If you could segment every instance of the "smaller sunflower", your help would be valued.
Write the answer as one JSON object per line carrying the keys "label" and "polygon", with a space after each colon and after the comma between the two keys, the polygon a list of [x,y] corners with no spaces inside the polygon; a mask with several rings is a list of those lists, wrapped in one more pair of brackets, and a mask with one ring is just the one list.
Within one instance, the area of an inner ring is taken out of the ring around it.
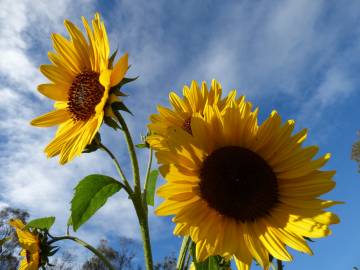
{"label": "smaller sunflower", "polygon": [[148,143],[152,145],[153,148],[161,147],[166,141],[167,133],[168,128],[172,126],[179,127],[183,129],[190,134],[192,134],[191,125],[191,121],[192,117],[198,115],[203,116],[204,110],[206,104],[213,105],[217,105],[220,110],[224,109],[231,98],[237,94],[235,90],[230,93],[227,98],[222,99],[222,88],[220,83],[215,80],[212,80],[210,89],[208,89],[207,84],[203,81],[200,88],[196,81],[192,81],[189,88],[186,84],[183,88],[183,98],[179,97],[174,91],[169,94],[169,99],[172,106],[172,109],[167,108],[160,105],[157,107],[159,114],[154,114],[149,117],[151,122],[148,126],[153,135],[148,138]]}
{"label": "smaller sunflower", "polygon": [[20,255],[24,257],[20,263],[19,270],[36,270],[40,267],[41,263],[41,258],[40,254],[41,252],[39,235],[35,232],[32,232],[28,230],[24,229],[25,225],[20,219],[13,219],[8,223],[15,228],[19,243],[22,249]]}
{"label": "smaller sunflower", "polygon": [[40,127],[49,127],[59,125],[55,137],[44,150],[49,158],[60,154],[60,163],[64,164],[81,154],[85,147],[91,143],[99,129],[108,110],[106,105],[117,99],[114,95],[110,93],[110,89],[122,81],[128,68],[128,54],[124,54],[112,68],[112,63],[109,59],[110,48],[106,29],[97,12],[92,22],[92,30],[84,17],[82,18],[87,34],[87,40],[77,27],[69,21],[65,21],[65,25],[70,35],[70,40],[58,34],[52,34],[55,52],[49,52],[48,56],[52,64],[40,66],[40,70],[52,83],[38,85],[38,92],[55,101],[54,110],[33,120],[30,124]]}

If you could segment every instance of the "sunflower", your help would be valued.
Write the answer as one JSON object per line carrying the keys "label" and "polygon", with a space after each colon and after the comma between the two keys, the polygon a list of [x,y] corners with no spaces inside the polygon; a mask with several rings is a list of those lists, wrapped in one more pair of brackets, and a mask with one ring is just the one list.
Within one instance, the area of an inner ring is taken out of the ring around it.
{"label": "sunflower", "polygon": [[12,227],[15,227],[18,238],[19,243],[22,248],[20,255],[24,257],[19,266],[19,270],[36,270],[40,267],[40,263],[41,258],[40,253],[41,252],[40,245],[40,240],[38,234],[34,232],[24,229],[25,225],[20,219],[13,219],[9,222]]}
{"label": "sunflower", "polygon": [[48,57],[52,63],[48,65],[41,65],[40,70],[52,83],[38,85],[38,92],[55,101],[54,110],[33,120],[30,124],[40,127],[47,127],[59,125],[55,137],[44,150],[49,158],[60,154],[60,163],[64,164],[81,154],[84,149],[94,138],[102,123],[108,102],[115,99],[109,92],[110,88],[116,85],[123,79],[128,67],[128,54],[124,54],[113,67],[109,60],[110,47],[105,26],[97,12],[92,22],[93,30],[83,16],[82,20],[87,33],[88,41],[79,29],[69,21],[63,22],[70,35],[71,39],[69,40],[58,34],[53,34],[52,38],[55,52],[49,52]]}
{"label": "sunflower", "polygon": [[216,104],[221,111],[225,107],[232,96],[236,95],[236,91],[232,91],[227,98],[222,99],[222,88],[219,82],[212,80],[210,89],[209,90],[205,82],[202,82],[201,89],[196,81],[193,80],[189,88],[186,84],[183,88],[183,98],[179,97],[175,92],[171,92],[169,95],[170,102],[172,106],[172,109],[167,108],[160,105],[157,107],[159,114],[154,114],[150,116],[150,120],[149,129],[153,132],[153,136],[148,137],[148,141],[152,146],[153,148],[160,147],[166,143],[166,135],[168,127],[173,126],[180,127],[192,135],[191,124],[191,118],[196,115],[202,115],[206,104],[214,105]]}
{"label": "sunflower", "polygon": [[243,96],[239,101],[232,96],[226,107],[221,110],[217,106],[205,105],[203,116],[193,116],[191,120],[191,134],[178,126],[168,126],[167,131],[167,142],[156,148],[156,156],[161,165],[159,169],[167,182],[157,190],[157,194],[165,199],[156,210],[156,215],[175,215],[173,220],[176,224],[174,235],[189,236],[196,244],[196,259],[201,262],[211,255],[233,256],[238,269],[249,269],[254,258],[265,270],[270,266],[269,255],[283,261],[291,261],[292,257],[286,247],[287,246],[304,253],[313,254],[304,237],[318,238],[330,235],[329,225],[340,222],[336,214],[323,210],[338,203],[317,198],[334,188],[335,184],[332,178],[336,172],[319,170],[330,159],[330,154],[314,159],[319,149],[315,146],[301,146],[307,135],[306,128],[293,136],[294,120],[283,122],[276,110],[259,126],[257,120],[258,109],[252,110],[250,105]]}

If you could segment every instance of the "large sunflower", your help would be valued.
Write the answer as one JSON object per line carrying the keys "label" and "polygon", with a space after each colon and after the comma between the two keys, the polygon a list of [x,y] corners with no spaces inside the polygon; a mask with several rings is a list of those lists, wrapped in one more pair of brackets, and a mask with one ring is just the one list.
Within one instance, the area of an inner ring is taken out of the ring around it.
{"label": "large sunflower", "polygon": [[203,116],[193,116],[191,122],[191,134],[176,126],[167,127],[167,143],[157,148],[156,155],[160,165],[159,170],[168,182],[157,190],[157,194],[165,199],[156,210],[156,215],[175,215],[173,221],[177,224],[173,232],[177,235],[189,235],[196,244],[196,259],[201,261],[212,255],[233,256],[238,269],[249,269],[254,258],[265,269],[270,268],[269,255],[284,261],[293,260],[286,247],[287,246],[304,253],[313,254],[304,237],[318,238],[331,234],[329,225],[339,222],[338,216],[324,209],[337,203],[317,198],[336,186],[332,178],[336,171],[319,171],[329,158],[330,154],[314,159],[319,148],[315,146],[302,147],[308,131],[303,130],[293,135],[294,121],[290,120],[283,123],[277,112],[273,111],[267,120],[259,126],[257,122],[257,110],[252,111],[250,103],[245,102],[244,98],[237,100],[233,96],[230,102],[221,112],[217,106],[205,105]]}
{"label": "large sunflower", "polygon": [[18,238],[19,243],[22,249],[20,255],[24,257],[20,263],[19,270],[37,270],[40,266],[41,261],[40,252],[41,252],[40,245],[40,241],[37,233],[24,229],[25,225],[20,219],[14,219],[9,222],[11,226],[15,228]]}
{"label": "large sunflower", "polygon": [[58,34],[53,34],[52,38],[55,51],[47,53],[52,64],[40,66],[40,70],[52,83],[38,85],[38,91],[49,98],[55,101],[54,110],[33,120],[30,124],[41,127],[59,126],[55,137],[44,150],[49,158],[60,154],[60,163],[64,164],[82,152],[86,145],[91,142],[99,129],[103,120],[106,103],[112,99],[109,95],[109,89],[119,83],[123,78],[128,68],[128,57],[126,53],[112,68],[109,64],[110,47],[104,23],[97,12],[92,22],[93,30],[83,16],[83,23],[87,33],[88,41],[78,28],[69,21],[65,21],[65,25],[72,39],[69,40]]}
{"label": "large sunflower", "polygon": [[227,98],[222,98],[222,88],[219,82],[212,80],[210,89],[209,90],[205,82],[202,82],[201,89],[196,81],[193,80],[189,88],[186,84],[183,88],[183,98],[179,97],[175,92],[171,92],[169,95],[170,102],[172,106],[171,109],[161,106],[157,107],[159,114],[154,114],[150,116],[150,121],[149,128],[152,132],[154,134],[147,139],[153,148],[162,147],[166,142],[166,137],[167,129],[171,126],[181,127],[186,131],[191,134],[191,117],[197,115],[203,116],[204,109],[206,104],[213,105],[217,105],[220,110],[226,107],[227,104],[231,98],[236,95],[236,91],[232,91]]}

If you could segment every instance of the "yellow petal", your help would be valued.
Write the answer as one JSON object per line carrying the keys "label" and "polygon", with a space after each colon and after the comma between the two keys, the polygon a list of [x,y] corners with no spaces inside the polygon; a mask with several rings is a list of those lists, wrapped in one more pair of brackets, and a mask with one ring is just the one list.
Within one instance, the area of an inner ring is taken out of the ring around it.
{"label": "yellow petal", "polygon": [[83,66],[88,69],[91,69],[91,66],[89,54],[89,46],[81,31],[71,22],[67,20],[66,19],[64,23],[71,37],[73,44],[74,47],[78,55],[80,56]]}
{"label": "yellow petal", "polygon": [[80,73],[82,69],[82,65],[80,57],[79,57],[74,48],[72,43],[68,40],[66,39],[62,36],[58,34],[53,34],[52,37],[54,43],[54,47],[56,51],[60,54],[69,67],[76,73]]}
{"label": "yellow petal", "polygon": [[245,243],[247,246],[250,252],[256,260],[263,268],[268,267],[269,263],[269,256],[267,251],[261,243],[258,236],[255,232],[253,227],[251,223],[244,223],[244,235]]}
{"label": "yellow petal", "polygon": [[256,226],[260,241],[273,257],[283,261],[290,261],[292,260],[292,256],[290,255],[286,249],[284,244],[277,237],[277,236],[272,233],[273,232],[268,229],[268,224],[261,222],[257,223],[253,225]]}
{"label": "yellow petal", "polygon": [[106,88],[109,88],[111,75],[112,74],[111,70],[105,69],[107,70],[102,71],[99,78],[100,83]]}
{"label": "yellow petal", "polygon": [[73,76],[72,76],[64,70],[59,67],[52,65],[42,65],[40,66],[40,70],[51,82],[67,85],[71,85],[73,80]]}
{"label": "yellow petal", "polygon": [[186,112],[188,111],[186,106],[184,102],[176,93],[172,92],[169,94],[169,98],[172,105],[177,112]]}
{"label": "yellow petal", "polygon": [[59,154],[64,146],[68,141],[70,139],[75,136],[80,132],[82,127],[84,126],[84,122],[81,121],[75,122],[72,120],[68,120],[68,121],[61,125],[59,127],[55,137],[47,146],[44,150],[48,157],[52,157]]}
{"label": "yellow petal", "polygon": [[196,243],[196,260],[199,262],[201,262],[205,260],[209,255],[207,252],[206,245],[206,241],[200,241]]}
{"label": "yellow petal", "polygon": [[47,97],[56,101],[67,101],[68,99],[68,92],[69,88],[61,84],[40,84],[37,89],[38,89],[39,92]]}
{"label": "yellow petal", "polygon": [[169,215],[175,214],[185,206],[196,201],[200,199],[200,198],[196,196],[189,200],[185,201],[180,201],[182,202],[176,201],[166,200],[158,206],[156,210],[155,209],[155,214],[160,216]]}
{"label": "yellow petal", "polygon": [[9,222],[9,224],[13,227],[17,229],[23,229],[25,225],[20,219],[11,219]]}
{"label": "yellow petal", "polygon": [[127,53],[121,57],[118,61],[114,67],[112,71],[110,82],[111,82],[110,85],[113,86],[117,85],[124,77],[128,69],[128,55]]}
{"label": "yellow petal", "polygon": [[247,263],[241,260],[234,256],[234,260],[237,268],[239,270],[250,270],[251,264],[251,260],[250,263]]}
{"label": "yellow petal", "polygon": [[48,127],[60,124],[70,119],[71,119],[71,114],[68,110],[64,109],[60,109],[62,110],[55,110],[36,118],[31,121],[31,124],[35,126],[42,127]]}
{"label": "yellow petal", "polygon": [[306,253],[310,255],[313,255],[312,251],[305,240],[304,240],[302,236],[299,236],[283,229],[281,228],[277,228],[269,227],[269,230],[285,244],[290,247],[298,251]]}

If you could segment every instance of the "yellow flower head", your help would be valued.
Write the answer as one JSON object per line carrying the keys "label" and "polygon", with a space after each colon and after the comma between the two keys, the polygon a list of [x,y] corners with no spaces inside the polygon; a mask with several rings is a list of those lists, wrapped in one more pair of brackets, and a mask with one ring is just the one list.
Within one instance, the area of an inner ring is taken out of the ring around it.
{"label": "yellow flower head", "polygon": [[109,56],[110,50],[108,38],[105,26],[98,13],[96,13],[91,28],[85,18],[81,17],[87,33],[87,40],[77,27],[69,21],[64,22],[70,36],[70,40],[58,34],[52,34],[53,45],[56,52],[47,53],[52,64],[40,66],[40,70],[52,83],[38,85],[38,91],[47,97],[55,101],[54,110],[33,120],[30,124],[40,127],[47,127],[59,125],[55,137],[44,150],[49,158],[60,154],[60,163],[64,164],[81,154],[84,149],[93,139],[100,127],[104,117],[107,102],[115,97],[109,97],[109,91],[111,87],[116,85],[123,79],[128,67],[128,54],[124,54],[113,67],[109,63]]}
{"label": "yellow flower head", "polygon": [[244,97],[238,100],[233,95],[223,109],[214,104],[205,104],[202,115],[196,115],[191,118],[191,134],[177,124],[167,129],[166,140],[158,141],[155,149],[158,162],[162,165],[158,168],[168,182],[157,190],[157,194],[165,199],[156,210],[156,215],[174,215],[173,221],[177,224],[174,230],[175,235],[190,236],[196,244],[196,259],[200,262],[213,255],[219,255],[225,257],[233,256],[238,269],[249,269],[254,258],[265,269],[270,268],[269,255],[283,261],[291,261],[292,257],[286,247],[287,246],[304,253],[313,254],[304,237],[316,238],[330,235],[329,225],[339,222],[338,216],[325,210],[338,202],[319,199],[319,196],[331,190],[336,185],[332,178],[336,171],[320,171],[330,157],[330,153],[314,160],[319,149],[315,146],[301,146],[307,135],[307,130],[303,130],[293,135],[294,121],[290,120],[283,122],[277,112],[273,111],[269,117],[259,126],[257,120],[258,109],[252,110],[251,104],[245,101]]}
{"label": "yellow flower head", "polygon": [[41,260],[40,253],[41,253],[39,237],[37,233],[24,229],[25,225],[20,219],[13,219],[8,223],[15,228],[19,243],[22,249],[20,255],[24,257],[20,263],[19,270],[37,270],[40,266],[40,258]]}
{"label": "yellow flower head", "polygon": [[151,122],[148,126],[151,131],[154,134],[147,139],[148,143],[151,144],[154,149],[163,145],[166,144],[167,129],[173,126],[182,128],[186,131],[191,134],[191,121],[192,117],[198,115],[202,116],[204,112],[205,104],[213,105],[217,105],[220,110],[224,109],[232,96],[236,96],[236,91],[232,91],[227,98],[222,99],[222,87],[216,80],[212,80],[210,89],[209,90],[205,82],[202,82],[201,89],[196,81],[192,81],[190,88],[186,84],[183,89],[183,98],[179,97],[175,92],[170,92],[169,97],[172,108],[170,109],[159,105],[157,109],[158,109],[159,114],[154,114],[149,117]]}

